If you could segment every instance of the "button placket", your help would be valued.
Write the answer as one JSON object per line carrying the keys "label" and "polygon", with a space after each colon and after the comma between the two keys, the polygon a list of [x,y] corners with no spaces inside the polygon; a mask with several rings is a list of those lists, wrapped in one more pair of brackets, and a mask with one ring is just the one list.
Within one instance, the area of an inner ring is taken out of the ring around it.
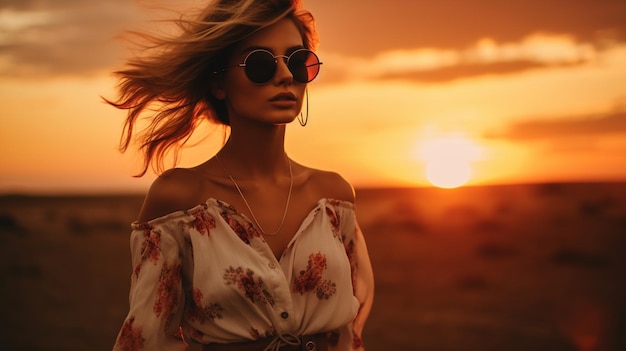
{"label": "button placket", "polygon": [[267,257],[266,265],[269,269],[267,282],[275,297],[275,304],[271,307],[277,318],[277,322],[282,326],[277,328],[279,329],[290,328],[292,321],[291,319],[292,315],[290,311],[292,303],[289,288],[289,284],[282,270],[279,262],[273,257]]}

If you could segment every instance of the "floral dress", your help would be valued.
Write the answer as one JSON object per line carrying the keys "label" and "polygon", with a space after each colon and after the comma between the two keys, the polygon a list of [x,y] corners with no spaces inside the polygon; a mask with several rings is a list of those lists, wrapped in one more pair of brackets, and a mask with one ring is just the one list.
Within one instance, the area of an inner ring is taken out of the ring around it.
{"label": "floral dress", "polygon": [[178,211],[145,223],[133,223],[131,237],[132,269],[129,299],[130,309],[113,348],[118,351],[143,350],[186,350],[189,340],[200,343],[229,343],[328,332],[330,350],[363,350],[361,333],[372,303],[373,285],[372,271],[364,239],[356,221],[353,203],[323,198],[319,201],[303,222],[279,260],[249,219],[225,202],[213,198],[187,211]]}

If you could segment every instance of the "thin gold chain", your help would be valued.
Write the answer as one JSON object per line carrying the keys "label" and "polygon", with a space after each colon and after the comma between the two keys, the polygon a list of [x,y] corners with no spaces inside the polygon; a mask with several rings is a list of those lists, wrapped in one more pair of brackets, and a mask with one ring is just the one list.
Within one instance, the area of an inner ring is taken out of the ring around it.
{"label": "thin gold chain", "polygon": [[269,236],[273,236],[279,233],[283,226],[285,221],[289,206],[292,193],[293,183],[293,178],[291,162],[287,157],[289,169],[290,183],[286,204],[282,218],[280,223],[278,227],[275,232],[269,233],[265,232],[265,231],[259,223],[250,205],[239,186],[228,170],[224,165],[216,153],[215,157],[218,162],[227,174],[237,190],[244,202],[251,215],[253,220],[263,235]]}

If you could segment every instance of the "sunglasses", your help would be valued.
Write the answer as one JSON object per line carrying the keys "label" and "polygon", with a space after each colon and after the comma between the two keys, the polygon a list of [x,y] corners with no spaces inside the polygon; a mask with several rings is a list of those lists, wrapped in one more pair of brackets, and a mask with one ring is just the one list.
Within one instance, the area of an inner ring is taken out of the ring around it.
{"label": "sunglasses", "polygon": [[243,67],[246,75],[249,80],[256,84],[264,84],[269,82],[274,76],[276,72],[279,58],[285,60],[287,66],[295,81],[301,83],[309,83],[318,75],[321,63],[318,57],[313,51],[306,49],[299,49],[295,51],[288,56],[282,55],[274,55],[269,51],[262,49],[258,49],[252,51],[247,55],[242,63],[238,64],[238,67]]}

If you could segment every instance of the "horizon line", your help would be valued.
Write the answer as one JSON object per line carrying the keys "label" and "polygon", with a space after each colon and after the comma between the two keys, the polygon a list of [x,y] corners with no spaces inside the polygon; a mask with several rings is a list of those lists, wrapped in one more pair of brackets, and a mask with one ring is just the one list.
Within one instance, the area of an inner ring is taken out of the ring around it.
{"label": "horizon line", "polygon": [[[444,191],[449,191],[460,190],[466,188],[484,188],[491,187],[524,186],[561,185],[583,185],[606,184],[626,184],[626,179],[605,179],[603,180],[565,180],[557,181],[553,180],[537,181],[484,183],[468,184],[453,188],[441,188],[433,185],[423,184],[418,184],[412,185],[408,184],[386,185],[366,185],[354,186],[355,192],[362,191],[417,189],[436,189]],[[130,189],[99,189],[95,188],[91,189],[54,189],[0,189],[0,197],[4,198],[13,197],[100,197],[133,196],[145,196],[148,190]]]}

